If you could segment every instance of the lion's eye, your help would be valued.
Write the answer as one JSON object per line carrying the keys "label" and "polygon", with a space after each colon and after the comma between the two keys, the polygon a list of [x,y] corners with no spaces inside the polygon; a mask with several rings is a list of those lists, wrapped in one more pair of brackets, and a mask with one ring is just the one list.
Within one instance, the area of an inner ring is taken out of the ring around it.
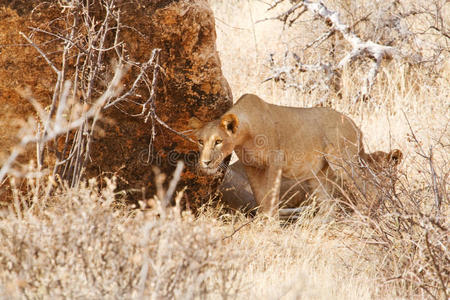
{"label": "lion's eye", "polygon": [[222,140],[216,140],[215,143],[215,145],[218,145],[222,143]]}
{"label": "lion's eye", "polygon": [[203,140],[198,140],[198,142],[202,147],[204,143]]}

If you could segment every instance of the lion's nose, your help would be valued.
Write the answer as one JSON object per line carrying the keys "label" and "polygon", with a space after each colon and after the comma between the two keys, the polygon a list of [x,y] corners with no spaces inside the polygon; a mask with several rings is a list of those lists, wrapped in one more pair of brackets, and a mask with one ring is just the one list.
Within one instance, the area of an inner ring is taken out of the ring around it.
{"label": "lion's nose", "polygon": [[209,166],[209,165],[211,162],[211,160],[202,160],[202,162],[205,166]]}

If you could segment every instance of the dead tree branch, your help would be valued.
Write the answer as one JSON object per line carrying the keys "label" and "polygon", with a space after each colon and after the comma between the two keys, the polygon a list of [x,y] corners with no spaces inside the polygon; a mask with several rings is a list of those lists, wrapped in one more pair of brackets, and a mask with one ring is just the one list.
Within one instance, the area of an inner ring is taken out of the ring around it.
{"label": "dead tree branch", "polygon": [[[354,100],[355,101],[368,99],[383,60],[390,60],[399,54],[398,50],[394,47],[382,45],[369,40],[365,42],[351,30],[353,26],[351,27],[342,22],[339,17],[339,13],[328,9],[322,1],[318,2],[313,2],[306,0],[302,0],[292,5],[288,10],[273,18],[281,21],[286,24],[291,25],[301,15],[306,11],[308,11],[321,20],[331,29],[321,35],[316,39],[306,45],[304,50],[321,43],[331,37],[334,33],[339,32],[342,36],[350,45],[352,49],[335,65],[331,66],[319,62],[314,65],[309,65],[301,64],[297,58],[297,66],[289,68],[285,66],[275,69],[272,75],[264,81],[272,79],[276,80],[280,79],[281,74],[288,74],[295,71],[301,72],[310,71],[324,71],[328,77],[338,75],[342,69],[350,64],[357,59],[368,58],[372,60],[371,66],[368,72],[361,90]],[[277,1],[268,9],[272,9],[280,4],[283,1]],[[297,15],[293,15],[298,9],[302,9]]]}
{"label": "dead tree branch", "polygon": [[[160,49],[154,49],[149,59],[143,63],[131,61],[126,54],[120,32],[123,26],[120,17],[120,10],[115,0],[100,0],[92,1],[71,0],[56,4],[61,10],[61,19],[65,21],[53,26],[42,26],[30,27],[31,32],[27,35],[21,32],[21,36],[34,48],[56,74],[56,78],[50,108],[48,113],[29,95],[24,95],[34,106],[39,116],[38,131],[24,136],[20,143],[3,166],[0,175],[3,180],[17,158],[24,150],[25,146],[31,143],[37,143],[36,155],[39,169],[44,165],[44,149],[49,148],[56,153],[57,160],[54,164],[53,174],[73,187],[79,184],[87,164],[90,159],[91,145],[101,110],[114,107],[129,115],[143,118],[144,123],[151,119],[152,127],[151,144],[156,137],[155,124],[158,124],[185,139],[195,143],[192,139],[172,128],[157,116],[155,105],[159,76],[166,74],[160,64]],[[132,68],[137,68],[137,75],[130,87],[122,94],[116,89],[112,95],[108,82],[119,86],[116,75],[110,80],[111,72],[107,72],[110,62],[115,55],[121,74]],[[133,115],[123,109],[125,102],[141,109],[141,114]],[[142,96],[136,93],[141,86],[147,86],[149,96],[146,101],[140,101]],[[46,51],[46,47],[63,48],[60,56],[53,57],[55,52]],[[55,147],[48,143],[65,134],[64,144],[52,143]],[[35,42],[39,37],[50,38],[50,42],[42,43]],[[94,6],[102,11],[101,18],[92,11]],[[86,112],[81,115],[77,110]],[[126,27],[132,30],[137,29]]]}
{"label": "dead tree branch", "polygon": [[[118,67],[113,78],[104,94],[93,103],[89,110],[88,110],[75,120],[68,122],[60,116],[66,111],[67,107],[66,106],[68,94],[71,85],[70,82],[66,82],[66,90],[62,95],[67,99],[60,99],[57,109],[57,115],[53,118],[48,117],[49,113],[45,116],[48,123],[48,129],[45,135],[38,131],[37,134],[28,134],[23,136],[19,144],[12,152],[0,170],[0,183],[2,183],[17,158],[25,149],[28,144],[36,143],[37,144],[44,144],[56,138],[61,135],[71,131],[80,127],[88,120],[92,118],[98,117],[104,104],[112,98],[116,97],[120,92],[120,81],[123,76],[123,69]],[[42,112],[44,111],[41,107],[38,110]]]}

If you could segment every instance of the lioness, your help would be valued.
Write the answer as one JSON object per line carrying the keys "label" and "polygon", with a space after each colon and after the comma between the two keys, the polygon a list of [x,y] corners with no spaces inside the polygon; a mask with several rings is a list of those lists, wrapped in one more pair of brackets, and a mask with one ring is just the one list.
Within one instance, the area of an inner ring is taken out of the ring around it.
{"label": "lioness", "polygon": [[[219,189],[222,195],[221,199],[225,205],[229,208],[246,213],[254,211],[257,207],[243,164],[239,159],[229,166],[226,172],[225,177]],[[364,176],[369,183],[375,183],[379,185],[387,182],[385,188],[390,186],[396,181],[397,177],[396,173],[398,164],[401,162],[403,155],[400,150],[395,149],[390,152],[378,151],[365,155],[360,174]],[[280,187],[280,200],[279,207],[290,209],[297,208],[305,204],[308,199],[308,195],[304,186],[295,180],[282,177]],[[372,209],[376,209],[380,203],[367,203],[365,204],[372,207]],[[376,201],[378,199],[371,199]]]}
{"label": "lioness", "polygon": [[[245,212],[252,212],[257,208],[257,204],[254,199],[249,181],[245,171],[243,163],[239,160],[238,160],[229,166],[226,172],[225,177],[219,189],[222,195],[221,199],[228,208]],[[280,189],[280,208],[296,208],[303,204],[307,197],[306,192],[300,183],[283,177],[281,180]]]}
{"label": "lioness", "polygon": [[309,194],[315,194],[320,202],[333,195],[342,185],[343,180],[352,175],[352,167],[360,165],[360,159],[367,157],[363,148],[361,131],[350,118],[332,109],[326,108],[303,108],[285,107],[267,103],[254,94],[244,94],[231,109],[220,118],[205,124],[196,118],[191,118],[190,123],[199,144],[200,152],[198,168],[206,174],[215,174],[223,160],[234,151],[244,166],[254,196],[260,212],[273,217],[278,207],[281,177],[301,182]]}

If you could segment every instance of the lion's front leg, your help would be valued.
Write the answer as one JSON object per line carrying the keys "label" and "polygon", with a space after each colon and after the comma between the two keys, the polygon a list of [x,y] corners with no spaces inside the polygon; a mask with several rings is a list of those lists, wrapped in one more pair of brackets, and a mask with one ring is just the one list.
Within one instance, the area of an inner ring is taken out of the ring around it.
{"label": "lion's front leg", "polygon": [[278,157],[270,160],[269,166],[261,168],[250,166],[244,166],[256,201],[259,207],[259,211],[266,215],[273,217],[277,216],[280,198],[280,190],[282,175],[282,164],[283,160]]}
{"label": "lion's front leg", "polygon": [[261,169],[249,166],[246,166],[246,171],[255,199],[258,206],[258,211],[264,214],[272,217],[276,216],[278,207],[279,199],[279,185],[276,184],[277,178],[276,174],[273,170],[265,169]]}

